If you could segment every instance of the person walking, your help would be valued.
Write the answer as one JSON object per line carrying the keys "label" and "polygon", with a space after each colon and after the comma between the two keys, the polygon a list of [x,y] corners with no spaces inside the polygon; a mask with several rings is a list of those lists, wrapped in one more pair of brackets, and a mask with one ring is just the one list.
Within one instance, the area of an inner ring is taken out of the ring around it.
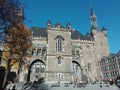
{"label": "person walking", "polygon": [[5,90],[15,90],[15,86],[13,82],[12,81],[8,81],[8,83]]}

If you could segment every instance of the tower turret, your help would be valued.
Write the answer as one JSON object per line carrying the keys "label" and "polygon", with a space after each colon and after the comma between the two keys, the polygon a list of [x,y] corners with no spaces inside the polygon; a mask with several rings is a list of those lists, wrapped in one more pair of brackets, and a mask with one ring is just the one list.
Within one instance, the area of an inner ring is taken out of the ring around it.
{"label": "tower turret", "polygon": [[93,30],[99,31],[98,30],[98,26],[97,17],[94,12],[93,8],[91,6],[90,16],[91,28]]}
{"label": "tower turret", "polygon": [[51,20],[49,19],[48,18],[47,24],[47,28],[51,28],[52,26]]}
{"label": "tower turret", "polygon": [[70,21],[68,21],[66,27],[68,30],[71,30],[71,26]]}
{"label": "tower turret", "polygon": [[107,31],[105,30],[107,30],[103,25],[101,32],[102,30],[102,32],[106,37],[107,35]]}

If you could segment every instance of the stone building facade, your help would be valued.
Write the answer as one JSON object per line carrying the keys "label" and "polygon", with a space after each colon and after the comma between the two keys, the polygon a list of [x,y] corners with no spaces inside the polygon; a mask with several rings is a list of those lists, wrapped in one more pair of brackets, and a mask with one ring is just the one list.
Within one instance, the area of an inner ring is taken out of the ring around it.
{"label": "stone building facade", "polygon": [[[45,28],[37,27],[31,27],[30,29],[32,33],[33,43],[32,57],[30,59],[30,71],[28,76],[30,81],[34,81],[34,80],[39,78],[44,77],[46,82],[68,82],[75,81],[79,82],[86,81],[95,81],[100,79],[100,76],[98,63],[101,59],[104,56],[108,56],[109,54],[109,48],[107,36],[107,32],[104,26],[101,31],[98,27],[98,24],[96,16],[94,13],[92,7],[91,9],[90,21],[91,23],[91,31],[85,35],[82,35],[79,31],[75,30],[73,30],[71,25],[69,21],[66,26],[66,27],[63,26],[59,23],[54,24],[56,25],[52,25],[50,18],[47,23]],[[21,74],[22,78],[24,76],[22,72]],[[25,79],[24,78],[22,79],[21,77],[21,81]]]}
{"label": "stone building facade", "polygon": [[101,79],[106,81],[107,80],[113,79],[114,80],[118,77],[116,76],[120,76],[120,50],[119,52],[115,54],[111,54],[107,57],[103,57],[100,62],[100,67],[101,75]]}
{"label": "stone building facade", "polygon": [[68,82],[75,81],[79,82],[88,81],[95,81],[100,79],[100,75],[98,63],[101,59],[104,56],[108,56],[109,54],[109,48],[107,36],[107,32],[104,26],[101,31],[98,27],[98,25],[97,18],[92,8],[91,7],[90,17],[91,27],[90,31],[85,34],[87,35],[83,35],[78,31],[73,29],[69,21],[68,22],[66,26],[67,27],[62,26],[59,22],[54,25],[52,24],[50,18],[48,21],[45,28],[37,27],[31,27],[30,29],[32,33],[32,38],[33,48],[31,51],[32,55],[29,59],[30,62],[27,64],[30,66],[29,69],[21,68],[20,77],[20,81],[26,81],[26,79],[30,81],[33,81],[42,77],[44,77],[46,82]]}

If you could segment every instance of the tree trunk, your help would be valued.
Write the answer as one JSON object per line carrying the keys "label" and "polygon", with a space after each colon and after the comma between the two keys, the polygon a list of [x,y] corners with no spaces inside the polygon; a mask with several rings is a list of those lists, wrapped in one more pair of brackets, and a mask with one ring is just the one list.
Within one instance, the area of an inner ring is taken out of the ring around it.
{"label": "tree trunk", "polygon": [[10,66],[11,59],[8,59],[7,65],[7,69],[6,69],[4,78],[2,86],[4,89],[7,81],[8,75],[9,74],[11,69],[11,64]]}
{"label": "tree trunk", "polygon": [[8,75],[10,73],[11,67],[10,63],[12,59],[12,52],[13,46],[10,51],[10,55],[8,59],[7,65],[7,69],[6,69],[4,78],[2,86],[2,88],[6,88],[5,87],[7,81]]}
{"label": "tree trunk", "polygon": [[20,62],[19,61],[18,67],[17,76],[16,83],[19,82],[19,78],[21,65],[20,66]]}
{"label": "tree trunk", "polygon": [[28,83],[30,80],[30,65],[28,69],[27,81]]}

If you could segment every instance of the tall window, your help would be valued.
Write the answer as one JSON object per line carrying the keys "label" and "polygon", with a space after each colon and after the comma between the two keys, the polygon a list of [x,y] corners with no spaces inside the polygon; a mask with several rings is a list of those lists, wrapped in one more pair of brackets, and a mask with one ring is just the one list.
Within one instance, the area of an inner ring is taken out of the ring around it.
{"label": "tall window", "polygon": [[76,50],[76,56],[81,56],[79,54],[79,50]]}
{"label": "tall window", "polygon": [[63,42],[64,38],[63,37],[58,35],[55,39],[56,39],[56,51],[58,52],[62,52],[63,46]]}
{"label": "tall window", "polygon": [[38,48],[37,51],[37,55],[40,55],[41,53],[41,49]]}
{"label": "tall window", "polygon": [[36,55],[36,48],[35,48],[33,49],[32,50],[32,55]]}
{"label": "tall window", "polygon": [[75,50],[72,50],[72,56],[75,56]]}
{"label": "tall window", "polygon": [[42,55],[46,54],[46,48],[43,48],[42,53]]}
{"label": "tall window", "polygon": [[62,40],[58,39],[58,45],[57,49],[58,47],[58,52],[61,52],[62,50]]}

